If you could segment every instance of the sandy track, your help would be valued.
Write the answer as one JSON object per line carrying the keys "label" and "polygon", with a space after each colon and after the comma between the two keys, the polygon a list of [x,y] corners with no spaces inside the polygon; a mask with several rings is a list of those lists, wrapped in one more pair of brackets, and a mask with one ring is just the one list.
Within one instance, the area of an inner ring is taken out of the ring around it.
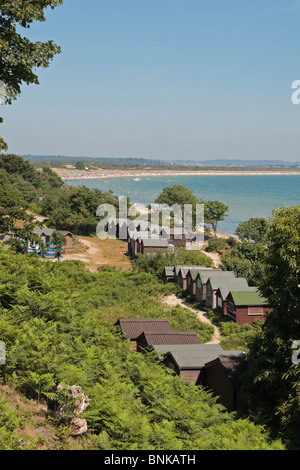
{"label": "sandy track", "polygon": [[78,260],[84,262],[90,271],[96,272],[101,265],[112,265],[122,269],[131,269],[131,264],[129,260],[125,255],[127,248],[127,243],[117,240],[101,240],[96,237],[78,237],[79,244],[70,250],[67,250],[63,257],[62,261],[71,260]]}
{"label": "sandy track", "polygon": [[195,309],[190,306],[188,302],[187,302],[183,299],[178,298],[175,294],[170,294],[172,295],[167,296],[163,299],[163,303],[168,306],[171,307],[175,307],[173,306],[179,305],[190,310],[195,314],[199,321],[212,325],[214,328],[214,333],[213,337],[211,341],[206,343],[207,344],[219,344],[221,339],[221,337],[219,329],[214,325],[212,323],[208,318],[206,312],[198,310]]}

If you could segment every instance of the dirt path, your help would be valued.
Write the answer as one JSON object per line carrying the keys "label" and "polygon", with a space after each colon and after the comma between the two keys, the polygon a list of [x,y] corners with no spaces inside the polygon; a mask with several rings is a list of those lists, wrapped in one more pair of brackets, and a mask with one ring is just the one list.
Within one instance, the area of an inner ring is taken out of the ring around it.
{"label": "dirt path", "polygon": [[177,305],[179,305],[190,310],[195,314],[199,321],[210,324],[214,327],[214,333],[213,337],[211,341],[206,343],[207,344],[219,344],[221,339],[221,337],[219,329],[214,325],[212,323],[208,318],[206,312],[198,310],[195,309],[190,306],[188,302],[187,302],[183,299],[178,298],[175,294],[171,294],[163,299],[163,303],[168,306],[173,307]]}
{"label": "dirt path", "polygon": [[122,269],[131,269],[131,265],[130,260],[126,257],[127,245],[125,242],[118,240],[101,240],[97,237],[78,237],[79,242],[73,249],[67,250],[63,257],[63,261],[70,260],[79,260],[84,262],[90,271],[96,272],[101,265],[112,265]]}
{"label": "dirt path", "polygon": [[212,259],[214,267],[218,268],[221,264],[221,257],[218,253],[210,252],[209,253],[205,251],[200,251],[207,256]]}
{"label": "dirt path", "polygon": [[[93,258],[95,259],[100,257],[101,255],[100,249],[95,244],[90,241],[83,238],[79,237],[79,241],[83,248],[69,250],[65,253],[63,257],[63,261],[70,260],[80,260],[88,265],[92,262]],[[88,266],[92,271],[96,270]]]}

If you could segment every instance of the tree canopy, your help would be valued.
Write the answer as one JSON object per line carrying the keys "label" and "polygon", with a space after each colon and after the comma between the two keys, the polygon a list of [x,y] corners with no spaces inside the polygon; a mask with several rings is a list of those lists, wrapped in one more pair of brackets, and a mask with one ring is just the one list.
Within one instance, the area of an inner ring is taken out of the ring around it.
{"label": "tree canopy", "polygon": [[155,200],[155,203],[160,204],[165,204],[171,207],[172,205],[179,204],[183,209],[184,204],[195,204],[198,202],[197,198],[192,190],[190,190],[182,184],[177,184],[172,186],[164,188],[163,190]]}
{"label": "tree canopy", "polygon": [[250,285],[256,285],[263,275],[265,267],[264,259],[267,249],[264,244],[246,241],[242,241],[241,243],[238,242],[222,256],[222,265],[225,270],[234,271],[237,277],[245,277]]}
{"label": "tree canopy", "polygon": [[[248,377],[245,388],[248,396],[251,408],[256,416],[265,424],[272,426],[276,435],[282,435],[292,448],[300,448],[299,430],[300,422],[300,378],[299,361],[300,317],[300,206],[277,209],[273,214],[267,234],[269,241],[269,246],[264,258],[265,266],[264,274],[258,281],[259,289],[268,300],[273,309],[268,315],[261,333],[254,338],[250,344]],[[298,351],[293,350],[295,340],[297,345]],[[298,360],[293,361],[294,352]]]}
{"label": "tree canopy", "polygon": [[229,207],[223,203],[218,201],[205,201],[204,210],[204,219],[205,223],[207,223],[211,225],[214,233],[215,238],[217,234],[217,228],[218,222],[224,220],[225,218],[228,214]]}
{"label": "tree canopy", "polygon": [[253,241],[253,242],[264,243],[267,241],[267,237],[268,221],[263,218],[251,218],[247,221],[243,222],[239,224],[234,233],[242,240]]}

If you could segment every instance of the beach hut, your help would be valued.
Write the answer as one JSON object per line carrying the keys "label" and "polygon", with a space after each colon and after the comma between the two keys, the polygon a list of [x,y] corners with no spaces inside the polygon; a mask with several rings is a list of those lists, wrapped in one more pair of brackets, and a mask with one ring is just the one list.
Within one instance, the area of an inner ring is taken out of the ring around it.
{"label": "beach hut", "polygon": [[222,271],[213,268],[193,267],[188,270],[186,276],[186,280],[187,290],[189,294],[196,297],[197,281],[198,277],[207,279],[211,276],[215,275],[215,272],[219,272],[221,275]]}
{"label": "beach hut", "polygon": [[138,238],[138,246],[137,248],[139,253],[146,254],[144,255],[160,252],[165,252],[167,251],[169,246],[168,241],[167,239],[157,238],[152,238],[154,237],[150,238]]}
{"label": "beach hut", "polygon": [[128,339],[132,342],[131,349],[136,351],[137,347],[136,341],[139,336],[144,332],[155,332],[155,334],[169,333],[173,331],[170,326],[168,319],[146,318],[130,318],[124,319],[124,318],[118,320],[114,325],[120,328],[122,335],[124,339]]}
{"label": "beach hut", "polygon": [[116,233],[117,221],[116,217],[109,217],[106,224],[105,229],[109,238],[116,238]]}
{"label": "beach hut", "polygon": [[167,239],[169,243],[176,247],[186,247],[187,239],[187,237],[184,228],[174,227],[164,227],[163,229],[162,227],[161,235],[162,237]]}
{"label": "beach hut", "polygon": [[211,268],[203,266],[181,266],[179,270],[178,271],[178,284],[183,288],[181,289],[186,290],[187,288],[187,275],[190,269],[191,270],[211,270],[214,268]]}
{"label": "beach hut", "polygon": [[[65,238],[65,244],[62,248],[63,250],[72,248],[73,244],[73,234],[69,231],[61,230],[57,230],[49,228],[42,228],[36,227],[33,231],[34,234],[39,236],[41,240],[47,246],[45,247],[50,247],[52,244],[52,238],[53,234],[55,231],[60,234],[62,234]],[[29,250],[30,252],[30,248],[29,246]]]}
{"label": "beach hut", "polygon": [[225,354],[220,356],[205,364],[202,385],[212,392],[213,396],[217,397],[218,401],[230,411],[235,411],[244,412],[246,409],[246,405],[241,392],[242,378],[243,374],[246,372],[248,364],[245,356],[242,351],[225,351]]}
{"label": "beach hut", "polygon": [[148,220],[144,219],[140,219],[139,217],[135,219],[128,221],[128,231],[148,231],[149,229],[149,224]]}
{"label": "beach hut", "polygon": [[137,351],[141,351],[149,349],[153,349],[153,345],[157,345],[186,344],[200,344],[200,341],[196,332],[176,331],[168,332],[164,332],[158,333],[154,331],[148,331],[146,332],[142,332],[140,336],[137,339]]}
{"label": "beach hut", "polygon": [[179,276],[178,278],[180,270],[183,266],[181,265],[175,265],[174,268],[174,281],[175,283],[180,285],[179,282]]}
{"label": "beach hut", "polygon": [[[230,287],[229,291],[227,287],[219,287],[216,293],[216,308],[220,311],[225,315],[227,314],[227,297],[231,289]],[[249,286],[246,289],[244,286],[243,290],[252,291],[257,291],[257,287],[253,287]],[[236,290],[235,286],[232,290]]]}
{"label": "beach hut", "polygon": [[64,250],[72,248],[73,244],[73,234],[71,232],[63,230],[58,230],[58,233],[62,234],[65,237],[66,243],[63,247]]}
{"label": "beach hut", "polygon": [[230,291],[226,298],[226,310],[225,314],[239,325],[248,324],[252,324],[256,320],[265,321],[266,316],[272,309],[269,304],[268,300],[260,294],[257,288],[256,290]]}
{"label": "beach hut", "polygon": [[227,277],[223,277],[215,276],[217,277],[212,277],[208,279],[206,286],[206,306],[216,310],[217,306],[217,295],[218,289],[222,289],[222,292],[227,292],[227,296],[231,289],[234,290],[247,290],[249,286],[246,278]]}
{"label": "beach hut", "polygon": [[182,379],[184,381],[188,383],[197,384],[200,382],[200,377],[203,369],[206,363],[218,357],[219,355],[224,353],[223,348],[218,344],[180,344],[178,345],[154,345],[153,348],[157,353],[162,363],[176,372]]}
{"label": "beach hut", "polygon": [[198,272],[196,276],[196,280],[195,282],[196,286],[196,290],[195,295],[197,301],[204,303],[206,302],[206,289],[208,280],[214,278],[234,278],[235,276],[234,272],[232,271],[223,271],[220,269],[212,269],[211,271],[203,270]]}
{"label": "beach hut", "polygon": [[116,237],[122,240],[128,240],[128,220],[125,218],[118,218],[116,221]]}
{"label": "beach hut", "polygon": [[164,271],[164,283],[170,282],[174,282],[174,266],[165,266]]}
{"label": "beach hut", "polygon": [[142,238],[157,238],[156,234],[151,235],[149,231],[129,231],[128,234],[128,253],[134,256],[138,253],[140,248],[138,240]]}

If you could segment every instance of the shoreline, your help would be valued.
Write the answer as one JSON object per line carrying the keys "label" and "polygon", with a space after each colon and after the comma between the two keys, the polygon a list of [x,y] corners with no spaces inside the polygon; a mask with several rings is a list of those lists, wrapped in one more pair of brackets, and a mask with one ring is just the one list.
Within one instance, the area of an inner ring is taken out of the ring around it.
{"label": "shoreline", "polygon": [[96,179],[119,178],[136,178],[149,177],[172,176],[219,176],[227,176],[268,175],[300,175],[300,171],[293,171],[289,170],[285,171],[280,170],[276,171],[269,170],[261,171],[243,170],[245,171],[229,171],[219,170],[213,171],[206,171],[202,170],[196,171],[175,171],[169,170],[147,171],[139,171],[141,170],[131,171],[113,170],[105,172],[103,171],[99,172],[77,171],[65,171],[64,169],[56,168],[51,168],[58,176],[64,180],[73,180]]}

